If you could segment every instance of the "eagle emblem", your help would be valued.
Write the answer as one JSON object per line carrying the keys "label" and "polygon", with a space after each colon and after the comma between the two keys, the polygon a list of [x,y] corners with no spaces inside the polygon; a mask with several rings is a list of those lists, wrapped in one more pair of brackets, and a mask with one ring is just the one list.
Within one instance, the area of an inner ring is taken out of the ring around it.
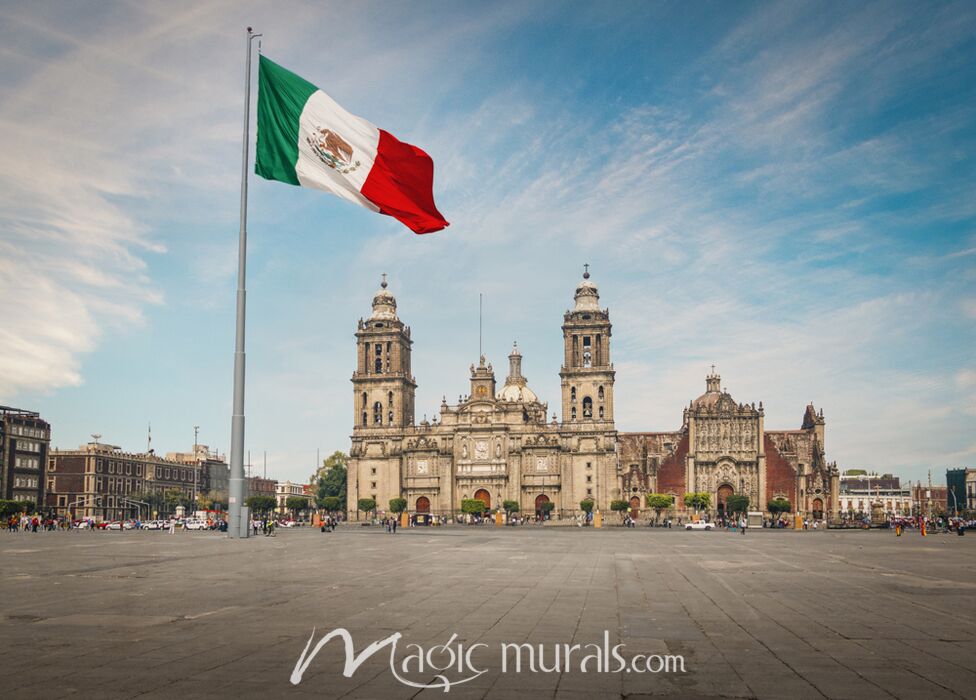
{"label": "eagle emblem", "polygon": [[346,174],[355,171],[362,163],[358,160],[353,161],[353,147],[340,135],[331,129],[316,127],[317,135],[306,137],[306,141],[323,163],[327,166]]}

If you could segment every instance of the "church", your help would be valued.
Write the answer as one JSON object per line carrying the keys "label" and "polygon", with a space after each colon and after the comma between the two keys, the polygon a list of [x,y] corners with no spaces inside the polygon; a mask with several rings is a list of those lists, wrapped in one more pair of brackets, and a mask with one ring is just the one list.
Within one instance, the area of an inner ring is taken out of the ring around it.
{"label": "church", "polygon": [[560,419],[530,388],[521,370],[522,353],[515,345],[508,357],[508,372],[500,389],[492,364],[483,356],[470,367],[469,392],[452,405],[443,399],[438,417],[415,422],[416,381],[411,371],[411,330],[398,316],[396,300],[384,279],[372,302],[372,315],[357,324],[357,366],[352,378],[354,411],[348,477],[349,518],[360,517],[355,507],[360,498],[373,498],[382,512],[392,498],[404,497],[409,513],[457,514],[463,499],[481,499],[489,509],[502,508],[503,501],[517,501],[522,514],[533,515],[551,507],[554,518],[578,515],[580,501],[591,498],[598,510],[608,512],[613,500],[629,501],[634,517],[649,517],[644,498],[649,493],[671,494],[675,502],[674,515],[686,515],[684,493],[710,493],[713,514],[721,515],[729,495],[748,494],[752,509],[765,511],[768,500],[785,497],[799,515],[815,519],[836,518],[839,501],[839,471],[825,460],[824,414],[808,404],[798,430],[766,430],[763,405],[738,403],[721,388],[721,378],[714,371],[706,377],[706,391],[683,409],[680,429],[668,432],[617,432],[614,420],[614,369],[611,359],[611,326],[609,310],[600,308],[598,290],[587,270],[575,290],[573,307],[563,315]]}

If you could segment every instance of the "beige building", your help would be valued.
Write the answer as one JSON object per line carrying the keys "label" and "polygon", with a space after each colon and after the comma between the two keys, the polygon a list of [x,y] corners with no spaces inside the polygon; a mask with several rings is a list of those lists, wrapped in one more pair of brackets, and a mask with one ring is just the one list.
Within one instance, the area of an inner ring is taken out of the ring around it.
{"label": "beige building", "polygon": [[561,369],[561,420],[533,393],[521,371],[521,353],[513,346],[504,383],[498,388],[493,366],[483,357],[470,368],[469,393],[454,404],[442,401],[439,417],[415,424],[415,379],[411,372],[411,330],[398,318],[396,301],[384,281],[374,297],[372,316],[359,322],[357,333],[357,368],[353,375],[354,428],[349,463],[348,506],[354,518],[359,498],[375,498],[379,511],[387,508],[390,499],[403,496],[410,512],[456,513],[463,499],[478,498],[491,508],[500,508],[505,500],[517,501],[523,514],[538,513],[550,501],[557,517],[578,513],[580,500],[592,498],[599,510],[608,511],[613,500],[627,500],[638,517],[643,512],[646,493],[666,493],[674,496],[676,514],[684,511],[683,495],[696,490],[711,494],[714,513],[720,514],[729,495],[748,494],[754,509],[765,510],[768,499],[787,498],[798,512],[820,519],[837,512],[838,469],[825,461],[824,415],[808,405],[798,430],[766,430],[763,406],[735,402],[714,372],[706,378],[706,392],[684,408],[681,429],[663,433],[617,433],[614,421],[614,369],[611,359],[611,324],[608,310],[600,308],[597,288],[587,271],[575,291],[573,307],[564,314],[562,328],[564,352]]}

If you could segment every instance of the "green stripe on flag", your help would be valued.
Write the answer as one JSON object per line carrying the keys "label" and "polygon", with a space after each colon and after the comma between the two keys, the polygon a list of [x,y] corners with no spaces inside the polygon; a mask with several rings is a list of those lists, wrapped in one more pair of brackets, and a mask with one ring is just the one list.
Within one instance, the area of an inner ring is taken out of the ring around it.
{"label": "green stripe on flag", "polygon": [[299,185],[295,170],[298,157],[298,144],[300,116],[308,99],[318,88],[299,76],[274,63],[262,55],[259,61],[258,123],[255,172],[264,178]]}

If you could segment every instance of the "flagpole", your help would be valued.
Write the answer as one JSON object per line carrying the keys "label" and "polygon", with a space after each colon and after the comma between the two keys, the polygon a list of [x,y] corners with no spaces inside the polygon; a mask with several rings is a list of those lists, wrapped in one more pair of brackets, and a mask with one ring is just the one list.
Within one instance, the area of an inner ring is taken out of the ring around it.
{"label": "flagpole", "polygon": [[238,284],[236,300],[236,329],[234,363],[234,379],[230,471],[228,490],[229,511],[228,536],[232,538],[246,537],[249,530],[240,523],[241,508],[245,497],[243,456],[245,420],[244,416],[245,370],[246,244],[247,197],[249,152],[249,126],[252,40],[262,35],[253,33],[252,27],[247,27],[246,34],[245,99],[243,133],[239,244],[238,259]]}

